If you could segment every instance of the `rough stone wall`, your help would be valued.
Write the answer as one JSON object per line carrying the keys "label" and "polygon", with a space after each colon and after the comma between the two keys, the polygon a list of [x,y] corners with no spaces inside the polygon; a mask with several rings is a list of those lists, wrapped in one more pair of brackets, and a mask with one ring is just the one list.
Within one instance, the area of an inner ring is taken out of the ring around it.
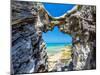
{"label": "rough stone wall", "polygon": [[35,9],[34,5],[37,6],[35,2],[34,4],[30,2],[23,2],[13,1],[12,4],[12,31],[11,35],[12,33],[12,37],[11,41],[12,39],[11,55],[11,68],[12,74],[26,73],[41,72],[45,72],[49,69],[46,68],[48,68],[47,63],[47,55],[45,43],[42,38],[41,36],[42,32],[42,26],[43,26],[40,20],[39,16],[37,16],[37,9]]}
{"label": "rough stone wall", "polygon": [[[74,12],[68,13],[62,18],[57,19],[53,18],[47,14],[47,13],[42,7],[41,3],[31,2],[24,2],[12,1],[12,6],[11,4],[12,10],[12,23],[11,21],[12,27],[12,37],[11,58],[11,68],[12,74],[21,73],[26,73],[43,72],[47,72],[48,68],[48,64],[47,60],[48,56],[47,55],[45,43],[42,38],[42,32],[46,32],[53,29],[55,25],[59,25],[58,26],[61,31],[61,32],[69,34],[73,37],[73,45],[72,62],[73,68],[70,70],[78,70],[91,69],[95,69],[96,67],[96,8],[95,6],[79,5],[78,6],[76,10]],[[51,24],[51,21],[64,21],[63,24]]]}
{"label": "rough stone wall", "polygon": [[95,69],[96,67],[96,7],[94,6],[82,5],[84,6],[80,5],[77,8],[76,12],[72,13],[69,16],[65,15],[68,17],[65,17],[67,22],[65,22],[67,23],[63,25],[65,26],[61,26],[59,27],[63,27],[61,31],[63,31],[65,33],[70,33],[68,34],[72,35],[73,39],[73,54],[72,52],[73,56],[72,54],[73,60],[73,70],[82,70],[91,69]]}
{"label": "rough stone wall", "polygon": [[[69,13],[65,14],[65,16],[64,17],[56,18],[58,19],[54,18],[50,19],[50,21],[55,21],[53,25],[51,24],[52,25],[48,25],[46,26],[47,30],[52,30],[56,24],[57,25],[58,25],[59,28],[61,32],[63,32],[65,35],[66,33],[71,35],[73,39],[73,51],[72,55],[73,61],[72,60],[73,66],[73,70],[79,70],[94,69],[96,68],[96,8],[95,6],[83,5],[77,5],[76,8],[77,9],[75,9]],[[61,21],[63,21],[63,23],[59,25],[60,22]]]}
{"label": "rough stone wall", "polygon": [[[74,23],[70,25],[74,25],[71,27],[75,28],[71,31],[74,31],[71,33],[75,35],[71,35],[73,36],[73,62],[74,68],[72,69],[77,70],[82,70],[91,69],[95,69],[96,67],[96,55],[95,57],[96,53],[95,55],[96,51],[96,18],[95,20],[96,16],[96,11],[94,10],[96,10],[95,6],[80,6],[80,10],[78,11],[75,13],[76,16],[72,16],[75,17],[76,17],[77,21],[72,20],[70,21],[71,24],[71,21]],[[78,16],[77,13],[77,12],[78,12]]]}

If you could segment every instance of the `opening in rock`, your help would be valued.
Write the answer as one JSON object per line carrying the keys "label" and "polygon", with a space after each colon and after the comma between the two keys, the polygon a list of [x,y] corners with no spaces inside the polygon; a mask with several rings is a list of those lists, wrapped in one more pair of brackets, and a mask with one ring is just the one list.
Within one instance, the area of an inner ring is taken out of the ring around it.
{"label": "opening in rock", "polygon": [[71,55],[72,53],[72,37],[70,35],[62,33],[56,25],[52,31],[48,31],[48,32],[42,34],[43,39],[45,42],[47,46],[48,60],[48,67],[49,71],[57,71],[68,70],[68,67],[72,59]]}
{"label": "opening in rock", "polygon": [[[41,73],[48,72],[69,71],[88,70],[92,69],[96,69],[96,6],[84,5],[78,5],[76,4],[71,10],[69,8],[71,7],[68,6],[74,6],[71,4],[66,5],[68,4],[61,4],[47,3],[43,8],[43,3],[39,2],[15,1],[15,0],[11,2],[11,13],[12,11],[11,18],[12,16],[11,24],[12,28],[11,35],[12,33],[11,44],[11,74],[14,75],[19,74],[38,73],[43,72]],[[74,36],[73,37],[73,46],[71,46],[72,42],[72,38],[70,35]],[[47,32],[42,35],[41,37],[41,34],[42,32]],[[45,46],[44,40],[46,42],[47,46]],[[67,33],[71,34],[69,35],[65,34]],[[46,48],[44,47],[47,47],[47,51]],[[68,9],[69,9],[69,11],[67,11]],[[59,27],[59,28],[57,27],[58,25]],[[55,27],[54,29],[52,28]],[[51,30],[53,31],[48,31]],[[59,31],[61,30],[62,32]],[[48,52],[48,57],[47,55]],[[71,56],[72,54],[72,58]]]}

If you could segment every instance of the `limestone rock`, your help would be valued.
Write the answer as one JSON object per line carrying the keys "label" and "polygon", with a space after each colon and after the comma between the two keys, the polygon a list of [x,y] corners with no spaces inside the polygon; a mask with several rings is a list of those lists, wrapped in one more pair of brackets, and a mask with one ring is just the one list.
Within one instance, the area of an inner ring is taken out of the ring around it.
{"label": "limestone rock", "polygon": [[11,24],[12,26],[12,33],[11,31],[12,36],[11,43],[12,41],[11,52],[11,68],[12,74],[27,73],[43,72],[47,72],[48,70],[48,64],[47,59],[48,59],[45,42],[44,41],[42,38],[42,33],[51,30],[53,30],[54,26],[58,26],[61,32],[69,34],[72,36],[73,40],[72,45],[73,43],[72,52],[72,59],[71,63],[68,63],[70,64],[66,66],[66,65],[59,69],[54,69],[54,71],[65,71],[76,70],[91,69],[95,69],[96,67],[96,8],[95,6],[83,5],[78,5],[76,9],[69,13],[65,13],[65,15],[64,17],[54,18],[48,15],[48,14],[43,7],[42,3],[36,2],[17,1],[12,1],[12,6],[11,4],[12,12],[12,16],[11,14],[12,20]]}
{"label": "limestone rock", "polygon": [[[39,17],[37,17],[37,14],[35,14],[37,11],[34,6],[36,3],[27,2],[19,1],[13,1],[12,4],[12,43],[11,58],[12,62],[11,60],[12,69],[11,70],[13,71],[12,74],[16,74],[29,73],[39,72],[43,72],[47,71],[48,67],[47,66],[47,54],[45,44],[41,36],[41,31],[42,33],[41,27],[39,27],[39,25],[42,26],[42,24]],[[36,24],[39,23],[41,24]]]}

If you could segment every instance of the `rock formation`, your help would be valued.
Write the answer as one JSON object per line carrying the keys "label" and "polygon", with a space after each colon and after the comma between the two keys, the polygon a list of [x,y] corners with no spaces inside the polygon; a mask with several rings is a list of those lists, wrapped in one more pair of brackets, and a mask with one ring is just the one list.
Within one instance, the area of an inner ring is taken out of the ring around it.
{"label": "rock formation", "polygon": [[37,8],[36,10],[34,6],[36,3],[27,2],[19,1],[21,2],[15,1],[13,1],[12,4],[12,40],[11,38],[12,42],[11,55],[12,73],[16,74],[17,72],[17,74],[21,73],[25,73],[42,72],[46,72],[48,70],[47,59],[48,58],[47,55],[45,43],[42,38],[41,36],[43,27],[42,29],[43,24],[42,24],[38,15],[37,14]]}
{"label": "rock formation", "polygon": [[57,18],[57,19],[50,16],[48,14],[43,7],[42,3],[34,2],[15,1],[12,1],[11,5],[12,11],[11,9],[12,14],[11,15],[12,19],[11,20],[12,30],[11,35],[12,33],[12,40],[11,38],[12,43],[11,50],[11,72],[12,74],[29,73],[44,72],[48,72],[48,64],[47,60],[48,58],[46,50],[46,46],[44,41],[42,38],[42,32],[46,32],[50,30],[53,30],[54,26],[58,26],[61,32],[62,32],[65,34],[70,34],[73,38],[73,46],[72,59],[73,57],[71,64],[68,66],[73,66],[72,69],[68,69],[71,70],[78,70],[91,69],[95,69],[96,67],[96,8],[95,6],[83,5],[78,5],[75,10],[71,11],[72,12],[67,13],[62,17]]}
{"label": "rock formation", "polygon": [[[66,14],[65,12],[64,16],[56,19],[57,18],[52,18],[51,23],[53,20],[53,24],[50,25],[52,26],[47,26],[48,30],[52,30],[52,29],[56,24],[59,27],[60,31],[66,34],[66,33],[71,35],[73,39],[73,51],[72,55],[73,61],[72,59],[73,66],[73,70],[79,70],[94,69],[96,68],[96,8],[95,6],[83,5],[78,5],[75,7],[77,8]],[[49,28],[50,27],[52,28]]]}

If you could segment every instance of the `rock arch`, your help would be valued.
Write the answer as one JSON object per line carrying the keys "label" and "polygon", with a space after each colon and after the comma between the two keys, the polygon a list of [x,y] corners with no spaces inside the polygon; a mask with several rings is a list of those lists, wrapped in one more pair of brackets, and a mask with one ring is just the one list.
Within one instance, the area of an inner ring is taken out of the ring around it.
{"label": "rock arch", "polygon": [[12,40],[11,55],[11,72],[12,74],[21,73],[28,73],[43,72],[47,72],[48,70],[48,64],[47,60],[48,58],[44,41],[41,37],[42,37],[42,32],[47,32],[48,30],[52,30],[55,25],[59,25],[58,26],[60,29],[60,31],[66,34],[66,33],[72,35],[73,39],[73,51],[72,56],[73,60],[72,65],[73,63],[73,70],[93,69],[97,68],[96,67],[96,45],[96,8],[95,6],[83,5],[77,5],[76,8],[68,13],[64,14],[64,16],[62,17],[56,18],[49,16],[45,10],[44,9],[42,3],[36,2],[31,3],[33,2],[16,1],[12,1],[12,6],[11,4],[12,10],[12,16],[11,14],[12,19],[11,23],[12,31],[11,30],[12,37],[11,42]]}

